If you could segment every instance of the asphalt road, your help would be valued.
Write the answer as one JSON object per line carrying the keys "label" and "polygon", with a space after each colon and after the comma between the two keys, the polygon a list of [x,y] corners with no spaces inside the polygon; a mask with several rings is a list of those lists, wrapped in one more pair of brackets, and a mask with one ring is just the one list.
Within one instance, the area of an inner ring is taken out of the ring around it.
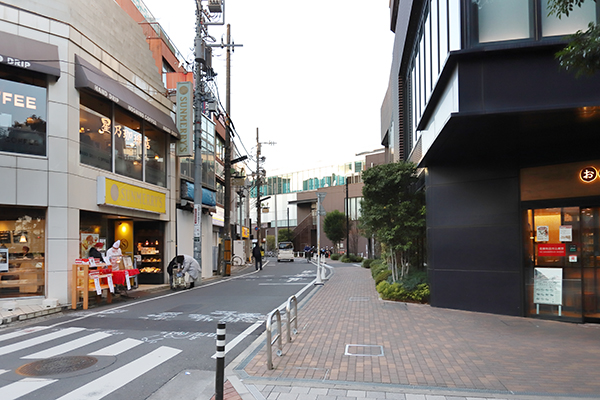
{"label": "asphalt road", "polygon": [[229,363],[265,331],[265,317],[273,310],[285,304],[290,296],[295,295],[314,280],[317,268],[301,259],[289,263],[278,263],[272,259],[261,271],[248,270],[248,274],[210,283],[185,291],[167,292],[84,311],[67,312],[43,321],[33,321],[31,325],[0,330],[0,399],[100,399],[108,396],[112,399],[148,399],[175,377],[200,373],[214,383],[216,336],[217,322],[226,322],[227,342],[225,363]]}

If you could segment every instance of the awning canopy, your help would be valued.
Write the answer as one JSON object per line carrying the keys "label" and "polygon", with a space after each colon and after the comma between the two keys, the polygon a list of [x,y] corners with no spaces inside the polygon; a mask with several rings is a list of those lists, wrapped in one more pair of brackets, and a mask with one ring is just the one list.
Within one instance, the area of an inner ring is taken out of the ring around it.
{"label": "awning canopy", "polygon": [[179,133],[174,122],[169,115],[163,112],[92,65],[75,54],[75,88],[88,88],[112,101],[127,110],[142,118],[153,125],[179,139]]}
{"label": "awning canopy", "polygon": [[0,31],[0,63],[28,70],[32,70],[53,76],[57,78],[60,77],[60,67],[58,50],[58,46],[11,34]]}
{"label": "awning canopy", "polygon": [[288,204],[297,204],[295,205],[304,204],[310,204],[315,203],[317,202],[317,198],[314,198],[310,199],[301,199],[290,201],[288,201]]}

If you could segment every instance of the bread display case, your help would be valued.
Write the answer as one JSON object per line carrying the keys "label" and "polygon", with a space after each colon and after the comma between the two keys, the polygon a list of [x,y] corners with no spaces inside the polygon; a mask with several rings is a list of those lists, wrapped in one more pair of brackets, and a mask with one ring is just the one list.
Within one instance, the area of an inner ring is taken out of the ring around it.
{"label": "bread display case", "polygon": [[138,240],[136,244],[136,257],[139,261],[137,267],[139,269],[140,273],[138,280],[138,284],[160,284],[164,283],[164,268],[163,255],[161,241],[155,237],[144,240]]}

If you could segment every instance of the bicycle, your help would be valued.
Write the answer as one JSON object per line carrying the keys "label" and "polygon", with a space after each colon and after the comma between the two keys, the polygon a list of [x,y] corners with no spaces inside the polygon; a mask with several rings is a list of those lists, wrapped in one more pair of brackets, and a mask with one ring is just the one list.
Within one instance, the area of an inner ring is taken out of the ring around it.
{"label": "bicycle", "polygon": [[244,264],[243,260],[240,256],[234,255],[231,260],[231,264],[235,266],[240,266]]}

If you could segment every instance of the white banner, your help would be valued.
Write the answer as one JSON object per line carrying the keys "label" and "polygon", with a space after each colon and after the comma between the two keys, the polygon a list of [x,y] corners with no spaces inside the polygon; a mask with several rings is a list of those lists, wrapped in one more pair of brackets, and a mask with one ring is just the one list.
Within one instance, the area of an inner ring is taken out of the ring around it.
{"label": "white banner", "polygon": [[534,268],[534,303],[537,304],[562,305],[562,283],[563,271],[559,268]]}

